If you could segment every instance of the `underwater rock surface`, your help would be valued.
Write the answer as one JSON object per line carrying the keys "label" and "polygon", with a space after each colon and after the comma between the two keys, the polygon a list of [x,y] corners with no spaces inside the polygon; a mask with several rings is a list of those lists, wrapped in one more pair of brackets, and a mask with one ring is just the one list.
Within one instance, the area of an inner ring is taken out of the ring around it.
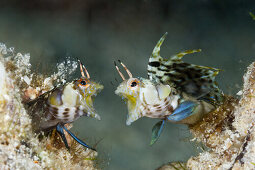
{"label": "underwater rock surface", "polygon": [[0,44],[0,169],[83,169],[98,169],[96,162],[97,152],[85,148],[78,144],[70,138],[67,139],[71,148],[70,152],[67,151],[59,136],[55,133],[48,137],[44,137],[39,140],[37,135],[32,131],[31,120],[24,107],[23,102],[33,99],[45,92],[53,88],[54,83],[64,82],[66,74],[74,71],[77,67],[77,63],[72,61],[67,61],[58,65],[58,72],[51,76],[40,75],[35,73],[32,73],[30,69],[31,65],[29,61],[31,56],[28,54],[23,55],[19,53],[16,54],[13,49],[7,49],[4,44]]}
{"label": "underwater rock surface", "polygon": [[255,111],[255,62],[248,67],[248,72],[243,76],[244,81],[243,90],[237,93],[242,96],[239,101],[228,96],[226,102],[219,108],[206,117],[200,124],[190,128],[196,139],[200,141],[211,149],[208,151],[202,152],[199,156],[190,158],[187,163],[187,167],[191,169],[255,169],[255,127],[254,129]]}

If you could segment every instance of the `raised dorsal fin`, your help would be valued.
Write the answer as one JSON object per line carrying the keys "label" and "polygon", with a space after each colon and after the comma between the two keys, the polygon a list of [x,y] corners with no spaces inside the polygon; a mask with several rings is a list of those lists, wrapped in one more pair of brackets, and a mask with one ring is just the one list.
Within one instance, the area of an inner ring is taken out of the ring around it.
{"label": "raised dorsal fin", "polygon": [[219,102],[223,100],[222,91],[218,87],[217,82],[216,84],[215,78],[221,70],[214,68],[205,66],[201,66],[184,62],[182,58],[184,55],[202,51],[201,49],[189,50],[174,55],[168,59],[163,59],[160,55],[160,48],[167,34],[164,34],[158,42],[149,60],[148,66],[147,71],[148,69],[148,75],[149,79],[155,81],[159,83],[168,84],[175,87],[176,89],[186,93],[194,97],[203,96],[205,93],[204,99],[215,100],[215,103]]}

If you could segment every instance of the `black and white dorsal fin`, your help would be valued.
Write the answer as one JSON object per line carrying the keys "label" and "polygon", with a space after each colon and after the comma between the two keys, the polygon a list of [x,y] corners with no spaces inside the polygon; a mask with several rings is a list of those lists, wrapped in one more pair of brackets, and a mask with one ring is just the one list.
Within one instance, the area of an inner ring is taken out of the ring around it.
{"label": "black and white dorsal fin", "polygon": [[148,70],[148,75],[149,79],[155,81],[159,83],[168,84],[174,86],[178,90],[194,97],[202,99],[210,102],[216,104],[222,101],[222,92],[219,88],[215,80],[216,75],[218,74],[220,70],[212,67],[201,66],[183,62],[182,58],[184,55],[202,51],[200,49],[192,50],[188,50],[174,55],[168,59],[163,59],[160,55],[160,48],[167,34],[166,32],[161,39],[160,39],[155,47],[151,56],[150,57],[147,70]]}

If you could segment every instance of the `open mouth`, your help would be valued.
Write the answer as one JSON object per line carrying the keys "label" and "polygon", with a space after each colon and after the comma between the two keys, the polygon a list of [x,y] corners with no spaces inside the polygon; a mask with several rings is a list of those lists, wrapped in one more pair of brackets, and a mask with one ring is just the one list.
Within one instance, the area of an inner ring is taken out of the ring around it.
{"label": "open mouth", "polygon": [[123,91],[122,87],[118,86],[116,90],[115,89],[115,94],[119,96],[126,96],[128,95],[124,92],[126,91]]}
{"label": "open mouth", "polygon": [[93,105],[93,102],[95,98],[95,96],[88,96],[86,100],[88,105],[86,106],[89,117],[96,118],[97,120],[101,120],[100,116],[98,115]]}
{"label": "open mouth", "polygon": [[126,101],[128,97],[128,95],[123,92],[119,92],[117,89],[115,92],[116,95],[120,96],[122,100]]}
{"label": "open mouth", "polygon": [[91,89],[92,92],[95,92],[91,94],[93,95],[91,96],[97,96],[98,92],[99,93],[103,90],[104,86],[100,84],[94,84]]}

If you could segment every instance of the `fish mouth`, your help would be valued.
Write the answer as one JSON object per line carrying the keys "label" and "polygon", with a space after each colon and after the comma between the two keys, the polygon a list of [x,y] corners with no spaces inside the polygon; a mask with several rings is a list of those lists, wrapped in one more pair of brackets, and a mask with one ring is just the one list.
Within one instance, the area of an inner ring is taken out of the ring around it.
{"label": "fish mouth", "polygon": [[124,92],[116,92],[117,90],[115,92],[115,94],[121,97],[121,100],[125,102],[126,103],[131,97],[132,99],[132,95],[130,95]]}
{"label": "fish mouth", "polygon": [[116,96],[117,95],[120,95],[124,92],[120,91],[119,85],[115,91]]}
{"label": "fish mouth", "polygon": [[93,105],[94,96],[93,98],[93,96],[89,96],[88,98],[87,96],[86,102],[88,103],[86,108],[88,117],[96,118],[97,120],[101,120],[100,116],[97,112]]}
{"label": "fish mouth", "polygon": [[138,113],[133,110],[136,110],[137,106],[137,99],[132,95],[128,93],[126,93],[122,91],[118,91],[118,88],[115,92],[115,94],[120,96],[123,102],[124,101],[126,103],[128,112],[126,119],[126,125],[128,126],[130,125],[137,120],[142,117],[141,114]]}
{"label": "fish mouth", "polygon": [[127,98],[125,96],[127,95],[125,93],[120,91],[117,89],[116,91],[115,89],[115,94],[119,96]]}
{"label": "fish mouth", "polygon": [[99,113],[98,115],[96,110],[97,109],[95,109],[93,104],[96,97],[98,93],[102,92],[101,91],[104,87],[103,85],[96,83],[92,86],[92,89],[90,91],[90,95],[86,98],[87,108],[88,116],[94,118],[98,119],[96,120],[101,120]]}
{"label": "fish mouth", "polygon": [[119,96],[125,98],[129,98],[127,97],[131,95],[130,94],[124,91],[123,90],[120,86],[116,88],[118,89],[115,90],[115,94]]}
{"label": "fish mouth", "polygon": [[104,86],[100,84],[97,83],[93,84],[90,88],[91,97],[92,96],[94,97],[97,96],[97,94],[101,92],[103,90]]}

